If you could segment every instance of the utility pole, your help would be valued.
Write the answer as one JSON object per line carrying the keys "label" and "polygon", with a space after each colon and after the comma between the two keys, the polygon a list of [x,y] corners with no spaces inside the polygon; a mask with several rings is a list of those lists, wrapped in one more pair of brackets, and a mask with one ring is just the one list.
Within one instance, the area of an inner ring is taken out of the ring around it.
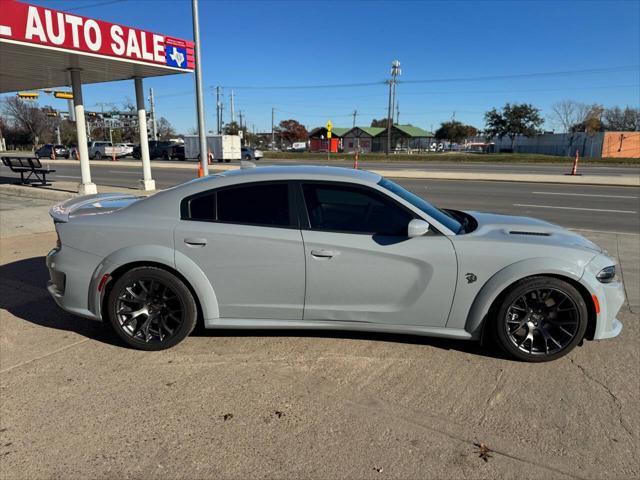
{"label": "utility pole", "polygon": [[216,86],[216,117],[217,121],[216,126],[217,133],[220,134],[222,133],[222,120],[221,107],[222,109],[221,100],[221,88],[220,86]]}
{"label": "utility pole", "polygon": [[352,114],[353,118],[353,125],[351,126],[355,127],[356,126],[356,122],[357,110],[354,110]]}
{"label": "utility pole", "polygon": [[397,102],[396,105],[396,121],[395,123],[399,125],[399,117],[400,113],[399,108],[399,102]]}
{"label": "utility pole", "polygon": [[274,126],[275,112],[275,108],[272,107],[271,124],[271,149],[275,151],[275,137]]}
{"label": "utility pole", "polygon": [[401,74],[400,61],[394,60],[392,63],[391,74],[392,78],[388,81],[389,87],[388,118],[387,116],[387,139],[386,154],[389,155],[391,147],[391,131],[393,124],[393,115],[396,91],[395,86],[397,82],[397,76]]}
{"label": "utility pole", "polygon": [[157,128],[156,118],[155,105],[153,88],[150,88],[149,98],[150,106],[150,111],[152,122],[152,136],[153,140],[158,141]]}
{"label": "utility pole", "polygon": [[239,111],[239,127],[241,131],[243,129],[243,125],[244,117],[242,111]]}
{"label": "utility pole", "polygon": [[198,0],[192,0],[192,14],[196,64],[195,69],[196,97],[196,101],[200,150],[200,158],[201,168],[204,176],[209,175],[208,166],[207,143],[204,105],[202,87],[201,49],[199,23]]}
{"label": "utility pole", "polygon": [[230,109],[231,121],[232,123],[235,122],[235,118],[234,101],[234,92],[235,91],[231,90],[230,99]]}

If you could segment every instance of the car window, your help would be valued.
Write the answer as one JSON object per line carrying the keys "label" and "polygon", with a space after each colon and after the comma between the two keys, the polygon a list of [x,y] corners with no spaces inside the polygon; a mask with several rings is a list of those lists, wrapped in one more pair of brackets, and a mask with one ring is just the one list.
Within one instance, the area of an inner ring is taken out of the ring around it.
{"label": "car window", "polygon": [[253,185],[235,187],[217,191],[217,220],[224,222],[272,226],[290,226],[290,214],[288,188],[288,184],[251,184]]}
{"label": "car window", "polygon": [[406,236],[409,222],[414,218],[412,214],[397,204],[393,200],[378,192],[369,188],[356,186],[328,184],[303,184],[303,191],[311,228],[317,230],[335,231],[349,233],[362,233],[392,236]]}
{"label": "car window", "polygon": [[193,197],[183,202],[182,211],[182,219],[201,221],[215,221],[227,223],[282,227],[288,227],[292,225],[291,221],[289,201],[289,188],[286,183],[268,184],[261,183],[233,187],[212,191],[206,194]]}
{"label": "car window", "polygon": [[188,203],[188,218],[192,220],[205,221],[216,221],[216,195],[214,191],[210,193],[193,198]]}

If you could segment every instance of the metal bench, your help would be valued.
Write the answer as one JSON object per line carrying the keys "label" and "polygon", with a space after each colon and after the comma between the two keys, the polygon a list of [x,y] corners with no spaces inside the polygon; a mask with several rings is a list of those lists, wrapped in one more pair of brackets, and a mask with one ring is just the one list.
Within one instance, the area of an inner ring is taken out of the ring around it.
{"label": "metal bench", "polygon": [[[15,173],[20,173],[21,181],[16,183],[25,185],[30,184],[33,186],[43,186],[50,185],[46,180],[46,175],[56,171],[48,168],[43,168],[39,159],[35,158],[18,157],[2,156],[2,163]],[[32,184],[32,177],[34,177],[40,183]]]}

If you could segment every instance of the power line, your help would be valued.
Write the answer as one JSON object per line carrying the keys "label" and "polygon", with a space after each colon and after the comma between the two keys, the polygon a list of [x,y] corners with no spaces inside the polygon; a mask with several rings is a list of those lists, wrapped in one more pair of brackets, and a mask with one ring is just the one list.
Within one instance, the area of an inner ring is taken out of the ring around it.
{"label": "power line", "polygon": [[536,78],[558,76],[569,76],[602,73],[609,73],[636,70],[640,67],[639,65],[624,66],[601,68],[548,72],[544,72],[517,74],[468,77],[434,79],[414,80],[409,80],[399,81],[402,83],[408,84],[431,83],[466,82],[471,81],[498,80],[505,79],[530,78]]}
{"label": "power line", "polygon": [[87,4],[83,5],[72,8],[65,8],[65,11],[74,11],[87,8],[95,7],[104,6],[117,3],[121,3],[127,0],[109,0],[107,1],[102,2]]}

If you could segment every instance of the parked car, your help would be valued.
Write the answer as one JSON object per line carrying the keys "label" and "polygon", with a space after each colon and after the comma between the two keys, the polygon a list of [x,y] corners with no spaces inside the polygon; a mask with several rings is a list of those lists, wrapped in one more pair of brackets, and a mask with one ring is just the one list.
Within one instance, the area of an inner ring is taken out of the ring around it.
{"label": "parked car", "polygon": [[[183,160],[185,159],[184,146],[170,141],[148,141],[150,159],[161,158],[165,160],[169,160],[174,159]],[[137,159],[141,159],[141,150],[139,144],[133,148],[132,156]]]}
{"label": "parked car", "polygon": [[69,312],[110,323],[123,341],[134,348],[157,350],[172,347],[191,333],[200,315],[206,328],[291,328],[396,332],[476,341],[490,335],[514,358],[536,362],[557,359],[585,340],[615,338],[623,327],[616,317],[625,300],[623,285],[616,278],[616,261],[598,246],[578,234],[538,219],[458,210],[442,210],[380,175],[360,170],[321,166],[279,166],[239,169],[194,180],[149,197],[108,193],[72,199],[51,208],[59,244],[46,256],[51,280],[48,289],[58,305]]}
{"label": "parked car", "polygon": [[241,150],[241,155],[243,160],[252,161],[256,160],[260,160],[263,156],[263,154],[261,150],[256,149],[249,147],[242,147]]}
{"label": "parked car", "polygon": [[70,156],[70,152],[68,148],[64,145],[58,144],[46,144],[36,150],[34,154],[36,158],[54,158],[54,151],[55,153],[55,158],[63,158],[68,159]]}
{"label": "parked car", "polygon": [[116,143],[115,145],[116,147],[120,147],[122,150],[122,156],[126,157],[132,155],[134,147],[134,145],[133,144],[121,143]]}
{"label": "parked car", "polygon": [[111,158],[115,155],[117,157],[121,157],[125,155],[125,151],[123,147],[117,145],[121,145],[123,144],[114,145],[108,141],[92,141],[88,143],[88,155],[90,159],[100,160],[104,158]]}

